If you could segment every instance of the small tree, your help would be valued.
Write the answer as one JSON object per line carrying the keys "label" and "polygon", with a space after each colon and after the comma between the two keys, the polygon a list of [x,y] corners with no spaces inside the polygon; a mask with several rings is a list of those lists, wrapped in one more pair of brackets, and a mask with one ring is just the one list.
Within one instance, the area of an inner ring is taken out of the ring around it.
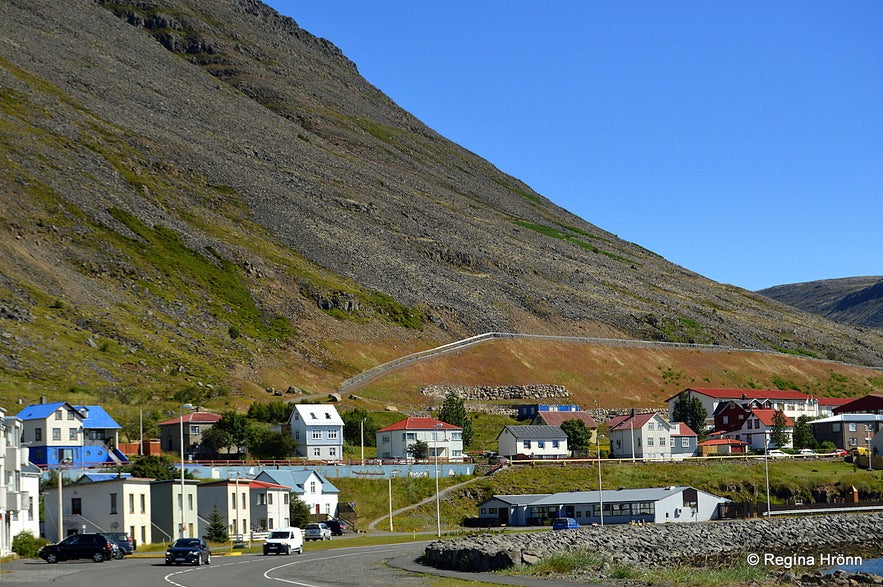
{"label": "small tree", "polygon": [[344,441],[351,446],[361,446],[363,434],[365,446],[375,446],[376,442],[376,432],[378,428],[368,411],[362,408],[355,408],[353,409],[344,411],[340,414],[344,424]]}
{"label": "small tree", "polygon": [[289,507],[290,525],[296,527],[302,528],[309,522],[311,513],[309,505],[304,501],[295,493],[290,493]]}
{"label": "small tree", "polygon": [[801,415],[794,423],[792,439],[794,448],[815,448],[819,445],[812,433],[811,427],[809,423],[812,419],[807,415]]}
{"label": "small tree", "polygon": [[255,427],[252,434],[252,438],[250,442],[250,452],[253,457],[259,459],[284,459],[288,458],[296,452],[297,444],[290,434],[285,434],[277,431]]}
{"label": "small tree", "polygon": [[441,421],[462,428],[462,440],[464,449],[469,447],[472,443],[473,435],[472,418],[466,410],[464,400],[455,392],[452,391],[447,394],[440,410],[437,415],[437,419]]}
{"label": "small tree", "polygon": [[213,542],[226,542],[229,540],[229,536],[226,524],[224,519],[218,511],[217,506],[214,506],[213,510],[208,519],[209,522],[206,528],[206,539]]}
{"label": "small tree", "polygon": [[680,393],[673,408],[672,419],[675,422],[683,422],[697,433],[699,443],[705,439],[707,432],[706,425],[707,411],[700,400],[685,390]]}
{"label": "small tree", "polygon": [[772,425],[770,434],[772,443],[777,447],[780,448],[788,444],[787,419],[786,415],[781,410],[777,410],[774,414],[772,420]]}
{"label": "small tree", "polygon": [[573,451],[579,451],[588,449],[592,440],[592,433],[583,420],[574,418],[562,422],[560,426],[566,435],[568,443],[568,448]]}
{"label": "small tree", "polygon": [[415,459],[425,459],[428,455],[429,447],[427,441],[418,440],[407,447],[407,452]]}
{"label": "small tree", "polygon": [[35,536],[29,531],[23,531],[16,535],[13,539],[11,547],[12,551],[22,558],[32,558],[36,557],[38,549],[47,542],[43,539]]}

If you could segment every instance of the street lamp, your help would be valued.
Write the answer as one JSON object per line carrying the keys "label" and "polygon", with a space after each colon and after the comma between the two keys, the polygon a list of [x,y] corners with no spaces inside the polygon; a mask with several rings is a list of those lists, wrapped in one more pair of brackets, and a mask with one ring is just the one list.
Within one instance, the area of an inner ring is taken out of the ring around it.
{"label": "street lamp", "polygon": [[389,503],[389,528],[390,532],[394,532],[393,525],[393,519],[392,496],[392,480],[399,471],[400,470],[392,470],[390,477],[388,477]]}
{"label": "street lamp", "polygon": [[180,525],[180,537],[183,538],[185,534],[186,523],[185,520],[185,463],[184,440],[184,411],[187,410],[189,411],[194,409],[193,404],[187,403],[179,407],[180,445],[181,470],[180,485],[180,514],[181,518]]}
{"label": "street lamp", "polygon": [[766,485],[767,501],[767,517],[769,518],[771,515],[771,502],[770,497],[769,474],[768,460],[769,444],[769,436],[765,431],[765,450],[764,454],[765,468]]}
{"label": "street lamp", "polygon": [[600,443],[600,439],[603,435],[598,434],[596,430],[596,442],[598,465],[598,486],[599,494],[600,516],[600,524],[602,528],[604,525],[603,502],[602,485],[601,462]]}
{"label": "street lamp", "polygon": [[58,509],[57,532],[58,535],[57,542],[60,542],[63,538],[63,514],[62,477],[62,466],[71,462],[71,458],[63,458],[59,460],[58,467]]}
{"label": "street lamp", "polygon": [[439,475],[438,452],[437,431],[442,425],[442,423],[438,423],[434,425],[433,436],[433,440],[435,456],[435,480],[437,524],[437,537],[441,537],[440,505],[439,492]]}

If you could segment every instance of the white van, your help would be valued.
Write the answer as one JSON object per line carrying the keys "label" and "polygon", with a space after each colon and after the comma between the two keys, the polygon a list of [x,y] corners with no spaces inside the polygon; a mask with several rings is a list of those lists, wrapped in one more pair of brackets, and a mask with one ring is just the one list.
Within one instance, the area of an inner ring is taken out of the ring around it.
{"label": "white van", "polygon": [[301,529],[296,527],[286,527],[272,530],[265,540],[263,547],[263,554],[267,555],[271,553],[284,554],[288,555],[292,552],[296,552],[300,555],[303,551],[303,533]]}

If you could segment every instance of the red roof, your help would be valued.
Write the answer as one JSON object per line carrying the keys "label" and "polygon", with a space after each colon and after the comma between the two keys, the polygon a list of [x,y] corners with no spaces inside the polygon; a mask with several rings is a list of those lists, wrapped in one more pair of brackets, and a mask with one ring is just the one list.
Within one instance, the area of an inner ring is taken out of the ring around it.
{"label": "red roof", "polygon": [[875,413],[883,410],[883,395],[879,394],[869,394],[865,396],[857,398],[852,398],[852,400],[840,406],[835,407],[832,411],[836,414],[863,412],[871,412]]}
{"label": "red roof", "polygon": [[818,400],[819,405],[834,406],[838,406],[848,404],[856,398],[833,398],[819,397]]}
{"label": "red roof", "polygon": [[657,414],[651,412],[632,415],[631,414],[619,416],[616,416],[608,422],[609,431],[618,430],[627,430],[633,428],[641,428]]}
{"label": "red roof", "polygon": [[[777,411],[772,409],[752,409],[751,412],[761,423],[768,427],[774,426],[773,418]],[[794,423],[786,414],[785,421],[786,426],[793,427]]]}
{"label": "red roof", "polygon": [[671,430],[671,435],[678,436],[698,436],[696,432],[691,429],[686,423],[680,422],[670,422]]}
{"label": "red roof", "polygon": [[397,431],[402,430],[434,430],[438,424],[440,430],[462,430],[460,427],[452,425],[430,417],[409,417],[381,429],[377,432]]}
{"label": "red roof", "polygon": [[[740,389],[712,388],[689,388],[684,391],[690,391],[718,399],[755,399],[810,400],[811,396],[795,390],[776,390]],[[667,401],[675,399],[681,394],[679,393],[669,397]]]}
{"label": "red roof", "polygon": [[[190,424],[214,424],[222,419],[222,415],[205,412],[200,412],[198,411],[184,414],[182,422]],[[179,425],[181,421],[181,416],[158,423],[157,426],[174,425]]]}
{"label": "red roof", "polygon": [[745,445],[749,444],[745,441],[727,438],[721,439],[714,439],[708,440],[698,443],[698,446],[704,446],[727,445]]}

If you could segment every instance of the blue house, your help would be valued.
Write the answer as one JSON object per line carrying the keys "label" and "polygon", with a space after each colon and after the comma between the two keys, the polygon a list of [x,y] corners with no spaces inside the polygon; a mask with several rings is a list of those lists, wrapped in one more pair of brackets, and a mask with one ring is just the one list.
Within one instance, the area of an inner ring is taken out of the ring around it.
{"label": "blue house", "polygon": [[533,419],[537,416],[539,412],[576,412],[580,411],[579,405],[563,405],[541,404],[526,404],[517,406],[517,420]]}
{"label": "blue house", "polygon": [[682,422],[671,422],[670,425],[671,458],[674,460],[679,460],[697,455],[698,447],[698,435],[686,424]]}
{"label": "blue house", "polygon": [[121,464],[128,464],[128,458],[117,449],[119,426],[101,406],[75,406],[65,402],[30,404],[16,415],[22,422],[22,446],[29,448],[29,461],[42,468],[55,468],[59,466],[84,467]]}

